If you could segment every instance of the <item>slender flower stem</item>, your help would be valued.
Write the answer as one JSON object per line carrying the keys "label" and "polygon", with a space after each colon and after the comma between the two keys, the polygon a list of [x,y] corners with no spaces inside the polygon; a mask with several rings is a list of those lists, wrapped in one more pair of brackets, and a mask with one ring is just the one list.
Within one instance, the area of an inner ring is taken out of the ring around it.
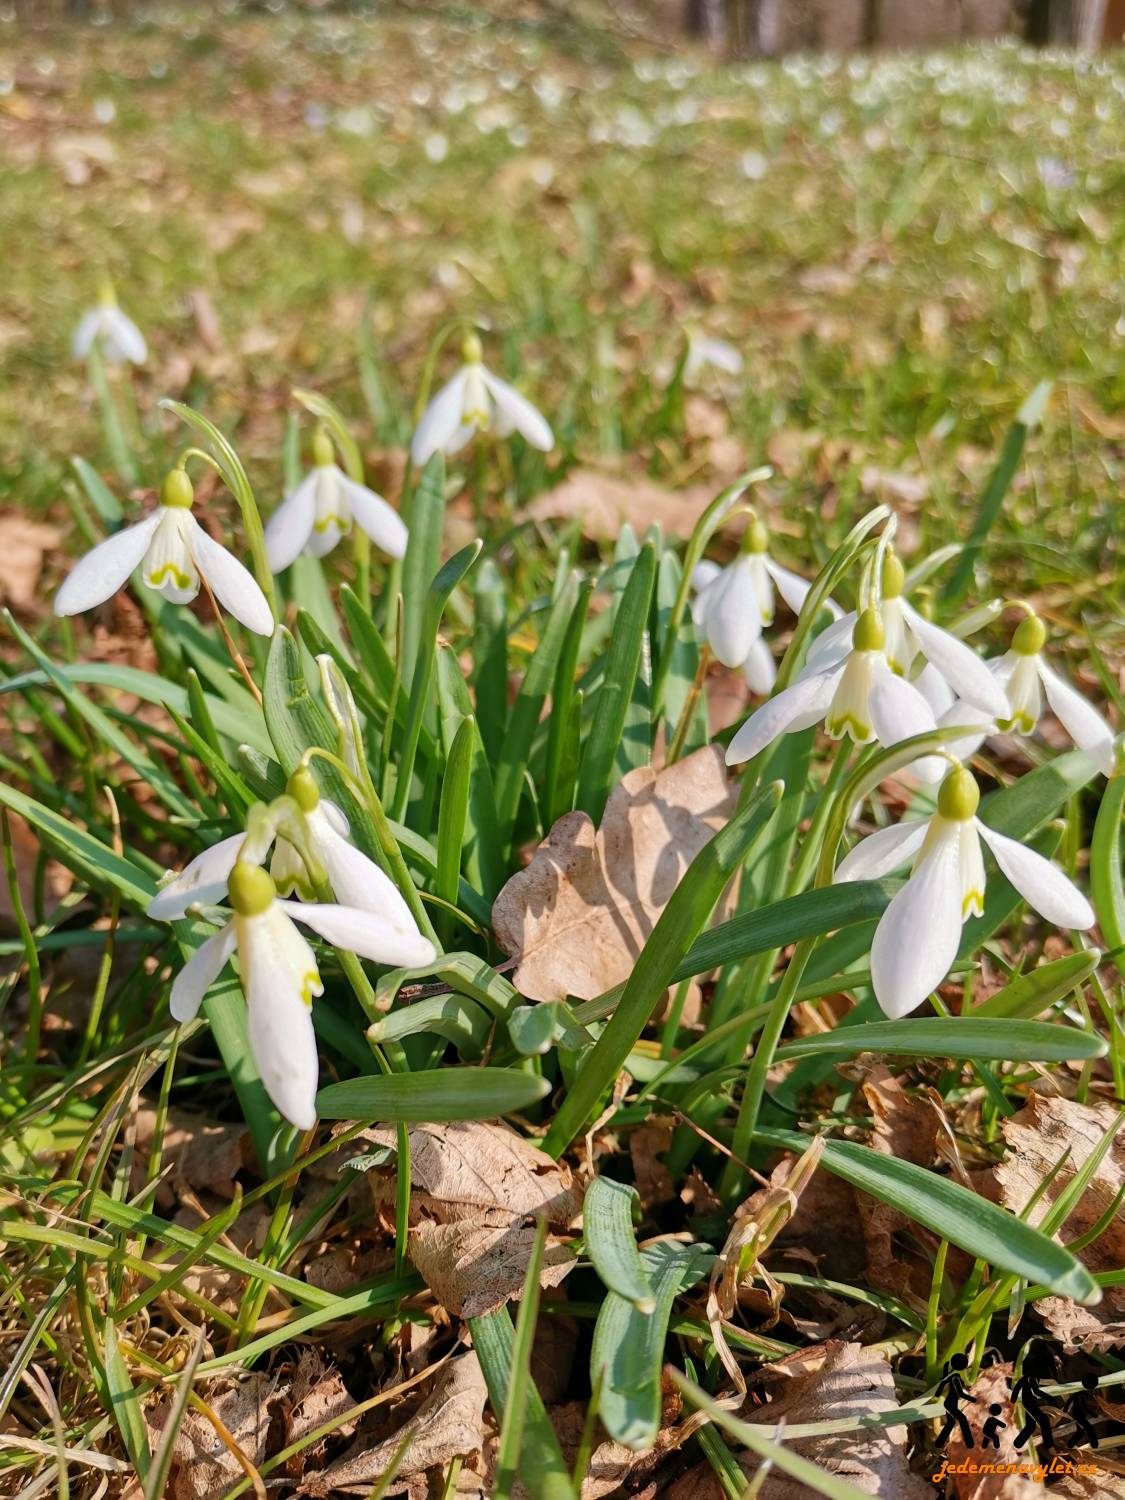
{"label": "slender flower stem", "polygon": [[125,426],[105,363],[95,341],[87,358],[87,371],[100,407],[103,429],[113,462],[123,486],[130,489],[138,483],[138,471],[125,434]]}
{"label": "slender flower stem", "polygon": [[200,581],[206,593],[225,644],[232,661],[259,707],[263,705],[263,695],[255,682],[243,657],[236,647],[227,627],[222,613],[205,576],[200,572]]}
{"label": "slender flower stem", "polygon": [[680,758],[703,687],[711,659],[710,647],[704,643],[699,654],[699,662],[693,683],[685,701],[666,758],[666,762],[669,766]]}

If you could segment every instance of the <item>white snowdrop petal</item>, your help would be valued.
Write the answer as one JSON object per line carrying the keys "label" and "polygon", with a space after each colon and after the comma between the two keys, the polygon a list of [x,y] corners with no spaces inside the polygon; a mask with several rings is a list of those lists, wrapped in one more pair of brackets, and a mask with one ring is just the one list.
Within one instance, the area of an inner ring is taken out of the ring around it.
{"label": "white snowdrop petal", "polygon": [[316,1120],[315,1100],[319,1074],[318,1053],[311,1011],[311,999],[323,992],[312,950],[275,903],[261,915],[239,919],[239,948],[248,1008],[248,1030],[252,1053],[268,1095],[283,1116],[300,1130],[310,1129]]}
{"label": "white snowdrop petal", "polygon": [[221,930],[205,940],[193,953],[174,980],[170,997],[170,1011],[173,1019],[181,1023],[194,1019],[207,992],[219,975],[235,948],[236,936],[234,922],[229,922]]}
{"label": "white snowdrop petal", "polygon": [[887,875],[908,861],[922,847],[929,825],[929,819],[899,823],[879,830],[861,840],[840,863],[833,876],[834,883],[875,879]]}
{"label": "white snowdrop petal", "polygon": [[978,751],[988,734],[995,733],[997,726],[977,707],[958,701],[938,717],[938,728],[954,728],[960,726],[987,726],[984,733],[979,732],[946,740],[944,746],[948,753],[964,763]]}
{"label": "white snowdrop petal", "polygon": [[[549,451],[554,445],[554,437],[550,425],[534,405],[510,385],[481,367],[481,373],[486,387],[508,431],[515,430],[532,446],[544,452]],[[498,431],[501,425],[498,421]]]}
{"label": "white snowdrop petal", "polygon": [[943,982],[957,955],[962,929],[962,902],[958,860],[958,841],[955,834],[937,840],[905,885],[894,897],[878,923],[871,950],[872,985],[879,1005],[890,1019],[899,1019],[913,1012]]}
{"label": "white snowdrop petal", "polygon": [[120,359],[136,364],[143,364],[147,357],[147,347],[145,339],[136,324],[117,306],[105,308],[102,325],[108,343],[111,344]]}
{"label": "white snowdrop petal", "polygon": [[392,558],[401,558],[405,556],[408,534],[407,528],[398,512],[384,499],[369,489],[344,477],[343,481],[351,506],[353,517],[360,527],[382,551]]}
{"label": "white snowdrop petal", "polygon": [[432,399],[420,419],[411,443],[411,457],[415,466],[422,466],[438,451],[448,451],[447,446],[462,426],[463,393],[467,372],[463,367]]}
{"label": "white snowdrop petal", "polygon": [[1094,708],[1068,683],[1040,659],[1039,673],[1049,705],[1077,747],[1084,751],[1107,777],[1113,773],[1115,760],[1114,739],[1110,726]]}
{"label": "white snowdrop petal", "polygon": [[1005,717],[1008,707],[1005,693],[983,659],[967,645],[946,631],[926,620],[911,607],[904,604],[905,617],[910,630],[927,660],[934,665],[960,698],[981,708],[994,717]]}
{"label": "white snowdrop petal", "polygon": [[371,912],[336,904],[304,904],[285,901],[278,903],[291,917],[309,927],[334,946],[386,965],[409,968],[422,967],[437,955],[433,944],[420,935],[400,932],[387,918]]}
{"label": "white snowdrop petal", "polygon": [[154,919],[170,921],[183,916],[192,905],[211,904],[221,901],[226,895],[228,878],[245,839],[245,834],[240,832],[211,846],[190,862],[177,877],[162,887],[147,906],[146,914]]}
{"label": "white snowdrop petal", "polygon": [[703,625],[709,644],[717,659],[726,667],[737,668],[744,663],[754,642],[761,633],[760,603],[753,585],[752,574],[746,559],[740,559],[730,565],[707,590]]}
{"label": "white snowdrop petal", "polygon": [[979,833],[991,851],[1001,871],[1029,905],[1047,921],[1068,929],[1085,930],[1094,925],[1095,915],[1088,901],[1058,866],[1018,841],[998,833],[978,820]]}
{"label": "white snowdrop petal", "polygon": [[872,671],[869,698],[869,704],[874,731],[881,744],[888,746],[937,728],[932,710],[923,695],[911,684],[894,674],[883,661]]}
{"label": "white snowdrop petal", "polygon": [[842,661],[850,653],[856,618],[855,612],[851,612],[841,616],[815,638],[809,648],[806,658],[805,672],[816,672]]}
{"label": "white snowdrop petal", "polygon": [[750,688],[758,696],[766,697],[772,692],[776,681],[776,668],[771,650],[765,639],[760,636],[752,645],[743,665],[743,673]]}
{"label": "white snowdrop petal", "polygon": [[693,567],[690,580],[691,588],[699,594],[723,572],[721,566],[713,560],[703,559]]}
{"label": "white snowdrop petal", "polygon": [[842,669],[836,668],[829,671],[803,677],[770,699],[753,713],[735,734],[726,750],[726,765],[740,764],[756,755],[780,735],[818,722],[829,706]]}
{"label": "white snowdrop petal", "polygon": [[83,314],[75,330],[72,341],[72,357],[76,360],[84,359],[89,354],[99,330],[101,322],[101,309],[95,308]]}
{"label": "white snowdrop petal", "polygon": [[152,537],[163,515],[159,508],[140,522],[109,537],[81,559],[71,570],[55,597],[54,611],[57,616],[68,616],[81,612],[105,601],[120,589],[143,560]]}
{"label": "white snowdrop petal", "polygon": [[[926,700],[939,723],[942,715],[949,711],[957,700],[954,691],[933,665],[927,662],[920,673],[912,679],[912,684]],[[979,718],[970,722],[982,722]]]}
{"label": "white snowdrop petal", "polygon": [[[811,587],[811,582],[783,567],[767,557],[764,561],[765,568],[785,603],[794,614],[799,614]],[[829,601],[827,606],[832,609],[836,617],[840,618],[840,609]]]}
{"label": "white snowdrop petal", "polygon": [[193,517],[189,517],[187,542],[197,568],[205,579],[218,601],[231,615],[248,629],[262,636],[272,636],[275,621],[265,596],[252,574],[227,549],[212,539]]}
{"label": "white snowdrop petal", "polygon": [[270,568],[276,573],[288,568],[305,547],[312,530],[315,514],[315,490],[317,473],[315,469],[302,480],[273,513],[265,527],[266,550]]}
{"label": "white snowdrop petal", "polygon": [[376,863],[338,834],[322,811],[323,804],[307,818],[328,880],[338,904],[372,913],[386,920],[395,930],[412,939],[419,937],[417,925],[403,897],[395,884]]}

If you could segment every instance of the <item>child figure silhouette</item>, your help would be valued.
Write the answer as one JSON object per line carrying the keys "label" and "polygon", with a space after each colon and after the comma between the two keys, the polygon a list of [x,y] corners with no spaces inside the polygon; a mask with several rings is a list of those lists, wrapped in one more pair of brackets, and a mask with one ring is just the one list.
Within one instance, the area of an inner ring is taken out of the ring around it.
{"label": "child figure silhouette", "polygon": [[998,1450],[1000,1446],[999,1433],[1007,1428],[1008,1424],[997,1419],[1004,1408],[999,1402],[989,1405],[989,1416],[983,1425],[982,1434],[982,1448],[994,1447]]}
{"label": "child figure silhouette", "polygon": [[942,1447],[949,1437],[955,1425],[959,1427],[961,1436],[966,1448],[972,1449],[975,1445],[967,1419],[960,1409],[961,1401],[968,1401],[979,1404],[968,1392],[961,1377],[961,1372],[967,1368],[968,1358],[963,1352],[952,1355],[945,1367],[942,1378],[934,1393],[939,1396],[944,1392],[944,1408],[947,1416],[937,1439],[938,1446]]}
{"label": "child figure silhouette", "polygon": [[1099,1445],[1099,1439],[1092,1425],[1098,1414],[1092,1407],[1092,1393],[1097,1389],[1098,1375],[1088,1372],[1081,1380],[1082,1390],[1073,1393],[1065,1403],[1064,1410],[1072,1416],[1081,1437],[1090,1447],[1096,1449]]}

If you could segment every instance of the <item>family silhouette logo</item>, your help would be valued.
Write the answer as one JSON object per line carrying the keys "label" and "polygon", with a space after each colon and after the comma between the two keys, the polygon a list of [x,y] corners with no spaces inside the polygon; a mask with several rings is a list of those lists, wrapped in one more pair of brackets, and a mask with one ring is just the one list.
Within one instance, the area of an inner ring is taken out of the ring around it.
{"label": "family silhouette logo", "polygon": [[[1100,1439],[1094,1425],[1101,1415],[1094,1398],[1100,1381],[1096,1373],[1083,1374],[1078,1389],[1066,1395],[1044,1385],[1059,1378],[1056,1357],[1046,1344],[1036,1341],[1029,1349],[1017,1379],[1008,1378],[1008,1399],[1001,1401],[1000,1372],[984,1382],[986,1396],[966,1384],[965,1375],[969,1362],[965,1353],[953,1354],[944,1367],[934,1395],[943,1401],[945,1418],[936,1441],[942,1449],[956,1433],[966,1457],[945,1458],[931,1477],[938,1484],[951,1475],[1017,1475],[1038,1482],[1066,1474],[1095,1475],[1102,1471],[1098,1464],[1058,1455],[1057,1432],[1062,1426],[1062,1447],[1098,1449]],[[1023,1421],[1013,1437],[1003,1438],[1013,1425],[1011,1418],[1017,1404],[1022,1408]],[[1037,1458],[1024,1457],[1023,1451],[1035,1436]],[[974,1423],[969,1423],[968,1407],[984,1408]],[[981,1458],[967,1455],[979,1446]]]}

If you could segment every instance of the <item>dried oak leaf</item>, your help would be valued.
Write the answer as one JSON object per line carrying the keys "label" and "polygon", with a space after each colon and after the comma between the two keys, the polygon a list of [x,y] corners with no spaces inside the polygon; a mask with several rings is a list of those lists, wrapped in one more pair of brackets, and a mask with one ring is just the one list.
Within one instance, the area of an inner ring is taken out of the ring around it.
{"label": "dried oak leaf", "polygon": [[[173,1452],[173,1470],[168,1492],[169,1500],[218,1500],[246,1473],[206,1415],[189,1407],[178,1431]],[[273,1414],[271,1408],[276,1389],[272,1378],[263,1373],[256,1373],[216,1395],[203,1392],[202,1397],[245,1456],[256,1468],[268,1455]],[[153,1427],[162,1426],[170,1410],[169,1402],[151,1418]]]}
{"label": "dried oak leaf", "polygon": [[39,586],[44,554],[59,545],[60,534],[57,528],[49,523],[33,520],[20,511],[8,511],[0,514],[0,601],[22,612],[32,612],[41,601]]}
{"label": "dried oak leaf", "polygon": [[480,1451],[484,1436],[484,1410],[488,1392],[476,1353],[469,1352],[449,1362],[433,1392],[403,1426],[372,1448],[360,1439],[350,1452],[319,1473],[305,1476],[300,1493],[310,1496],[359,1493],[365,1496],[386,1472],[408,1434],[410,1440],[390,1494],[400,1493],[399,1481],[407,1481],[429,1469],[447,1466],[455,1458],[474,1454]]}
{"label": "dried oak leaf", "polygon": [[[767,1404],[749,1420],[772,1424],[784,1416],[787,1426],[893,1411],[899,1406],[889,1364],[878,1348],[849,1343],[834,1343],[801,1351],[768,1367],[768,1376],[786,1381]],[[905,1424],[785,1440],[786,1446],[830,1473],[842,1477],[864,1493],[904,1500],[919,1500],[934,1493],[931,1485],[910,1470],[905,1453],[909,1432]],[[758,1500],[807,1500],[808,1487],[774,1469],[758,1492]],[[745,1459],[750,1473],[758,1466],[756,1458]]]}
{"label": "dried oak leaf", "polygon": [[[226,1199],[234,1197],[236,1175],[246,1165],[250,1151],[249,1136],[245,1126],[219,1123],[205,1116],[172,1106],[162,1127],[161,1146],[163,1165],[172,1167],[160,1202],[177,1202],[185,1188],[198,1192],[211,1192]],[[136,1114],[136,1148],[135,1173],[140,1175],[135,1187],[141,1187],[157,1119],[155,1110],[141,1107]]]}
{"label": "dried oak leaf", "polygon": [[[1021,1111],[1001,1125],[1009,1151],[995,1170],[1002,1204],[1019,1215],[1061,1158],[1069,1151],[1066,1162],[1051,1180],[1032,1216],[1038,1223],[1119,1118],[1119,1111],[1107,1104],[1090,1105],[1034,1093]],[[1108,1286],[1097,1306],[1085,1307],[1063,1296],[1050,1296],[1037,1301],[1034,1308],[1054,1336],[1067,1346],[1098,1350],[1120,1344],[1125,1337],[1125,1287]],[[1110,1208],[1125,1179],[1125,1138],[1118,1135],[1064,1226],[1064,1238],[1071,1241],[1084,1233]],[[1125,1262],[1125,1217],[1119,1211],[1099,1238],[1077,1252],[1079,1259],[1094,1273],[1117,1271]]]}
{"label": "dried oak leaf", "polygon": [[[444,1308],[453,1314],[469,1318],[482,1316],[498,1309],[521,1294],[536,1235],[535,1227],[516,1224],[505,1227],[462,1220],[452,1223],[423,1223],[410,1232],[408,1251],[410,1258]],[[577,1262],[574,1251],[565,1243],[549,1238],[544,1249],[539,1280],[543,1287],[557,1287]]]}
{"label": "dried oak leaf", "polygon": [[616,538],[624,524],[630,524],[640,534],[657,522],[664,532],[686,538],[714,496],[714,488],[708,485],[695,485],[679,490],[668,490],[642,475],[613,474],[593,469],[576,469],[558,486],[537,498],[522,514],[533,521],[578,519],[584,536],[592,540]]}
{"label": "dried oak leaf", "polygon": [[[504,1125],[472,1121],[414,1126],[409,1133],[412,1213],[445,1222],[470,1219],[501,1226],[529,1217],[545,1216],[552,1227],[567,1228],[581,1210],[582,1194],[568,1168]],[[368,1175],[378,1198],[394,1197],[394,1173],[376,1169]],[[393,1127],[377,1127],[363,1134],[373,1143],[394,1148],[398,1140]]]}
{"label": "dried oak leaf", "polygon": [[492,908],[493,929],[502,948],[520,959],[512,980],[523,996],[540,1001],[595,997],[627,978],[645,941],[692,859],[731,817],[737,794],[726,773],[721,746],[710,745],[659,772],[645,766],[628,773],[609,796],[598,831],[587,814],[577,810],[558,819],[528,865],[505,884]]}

